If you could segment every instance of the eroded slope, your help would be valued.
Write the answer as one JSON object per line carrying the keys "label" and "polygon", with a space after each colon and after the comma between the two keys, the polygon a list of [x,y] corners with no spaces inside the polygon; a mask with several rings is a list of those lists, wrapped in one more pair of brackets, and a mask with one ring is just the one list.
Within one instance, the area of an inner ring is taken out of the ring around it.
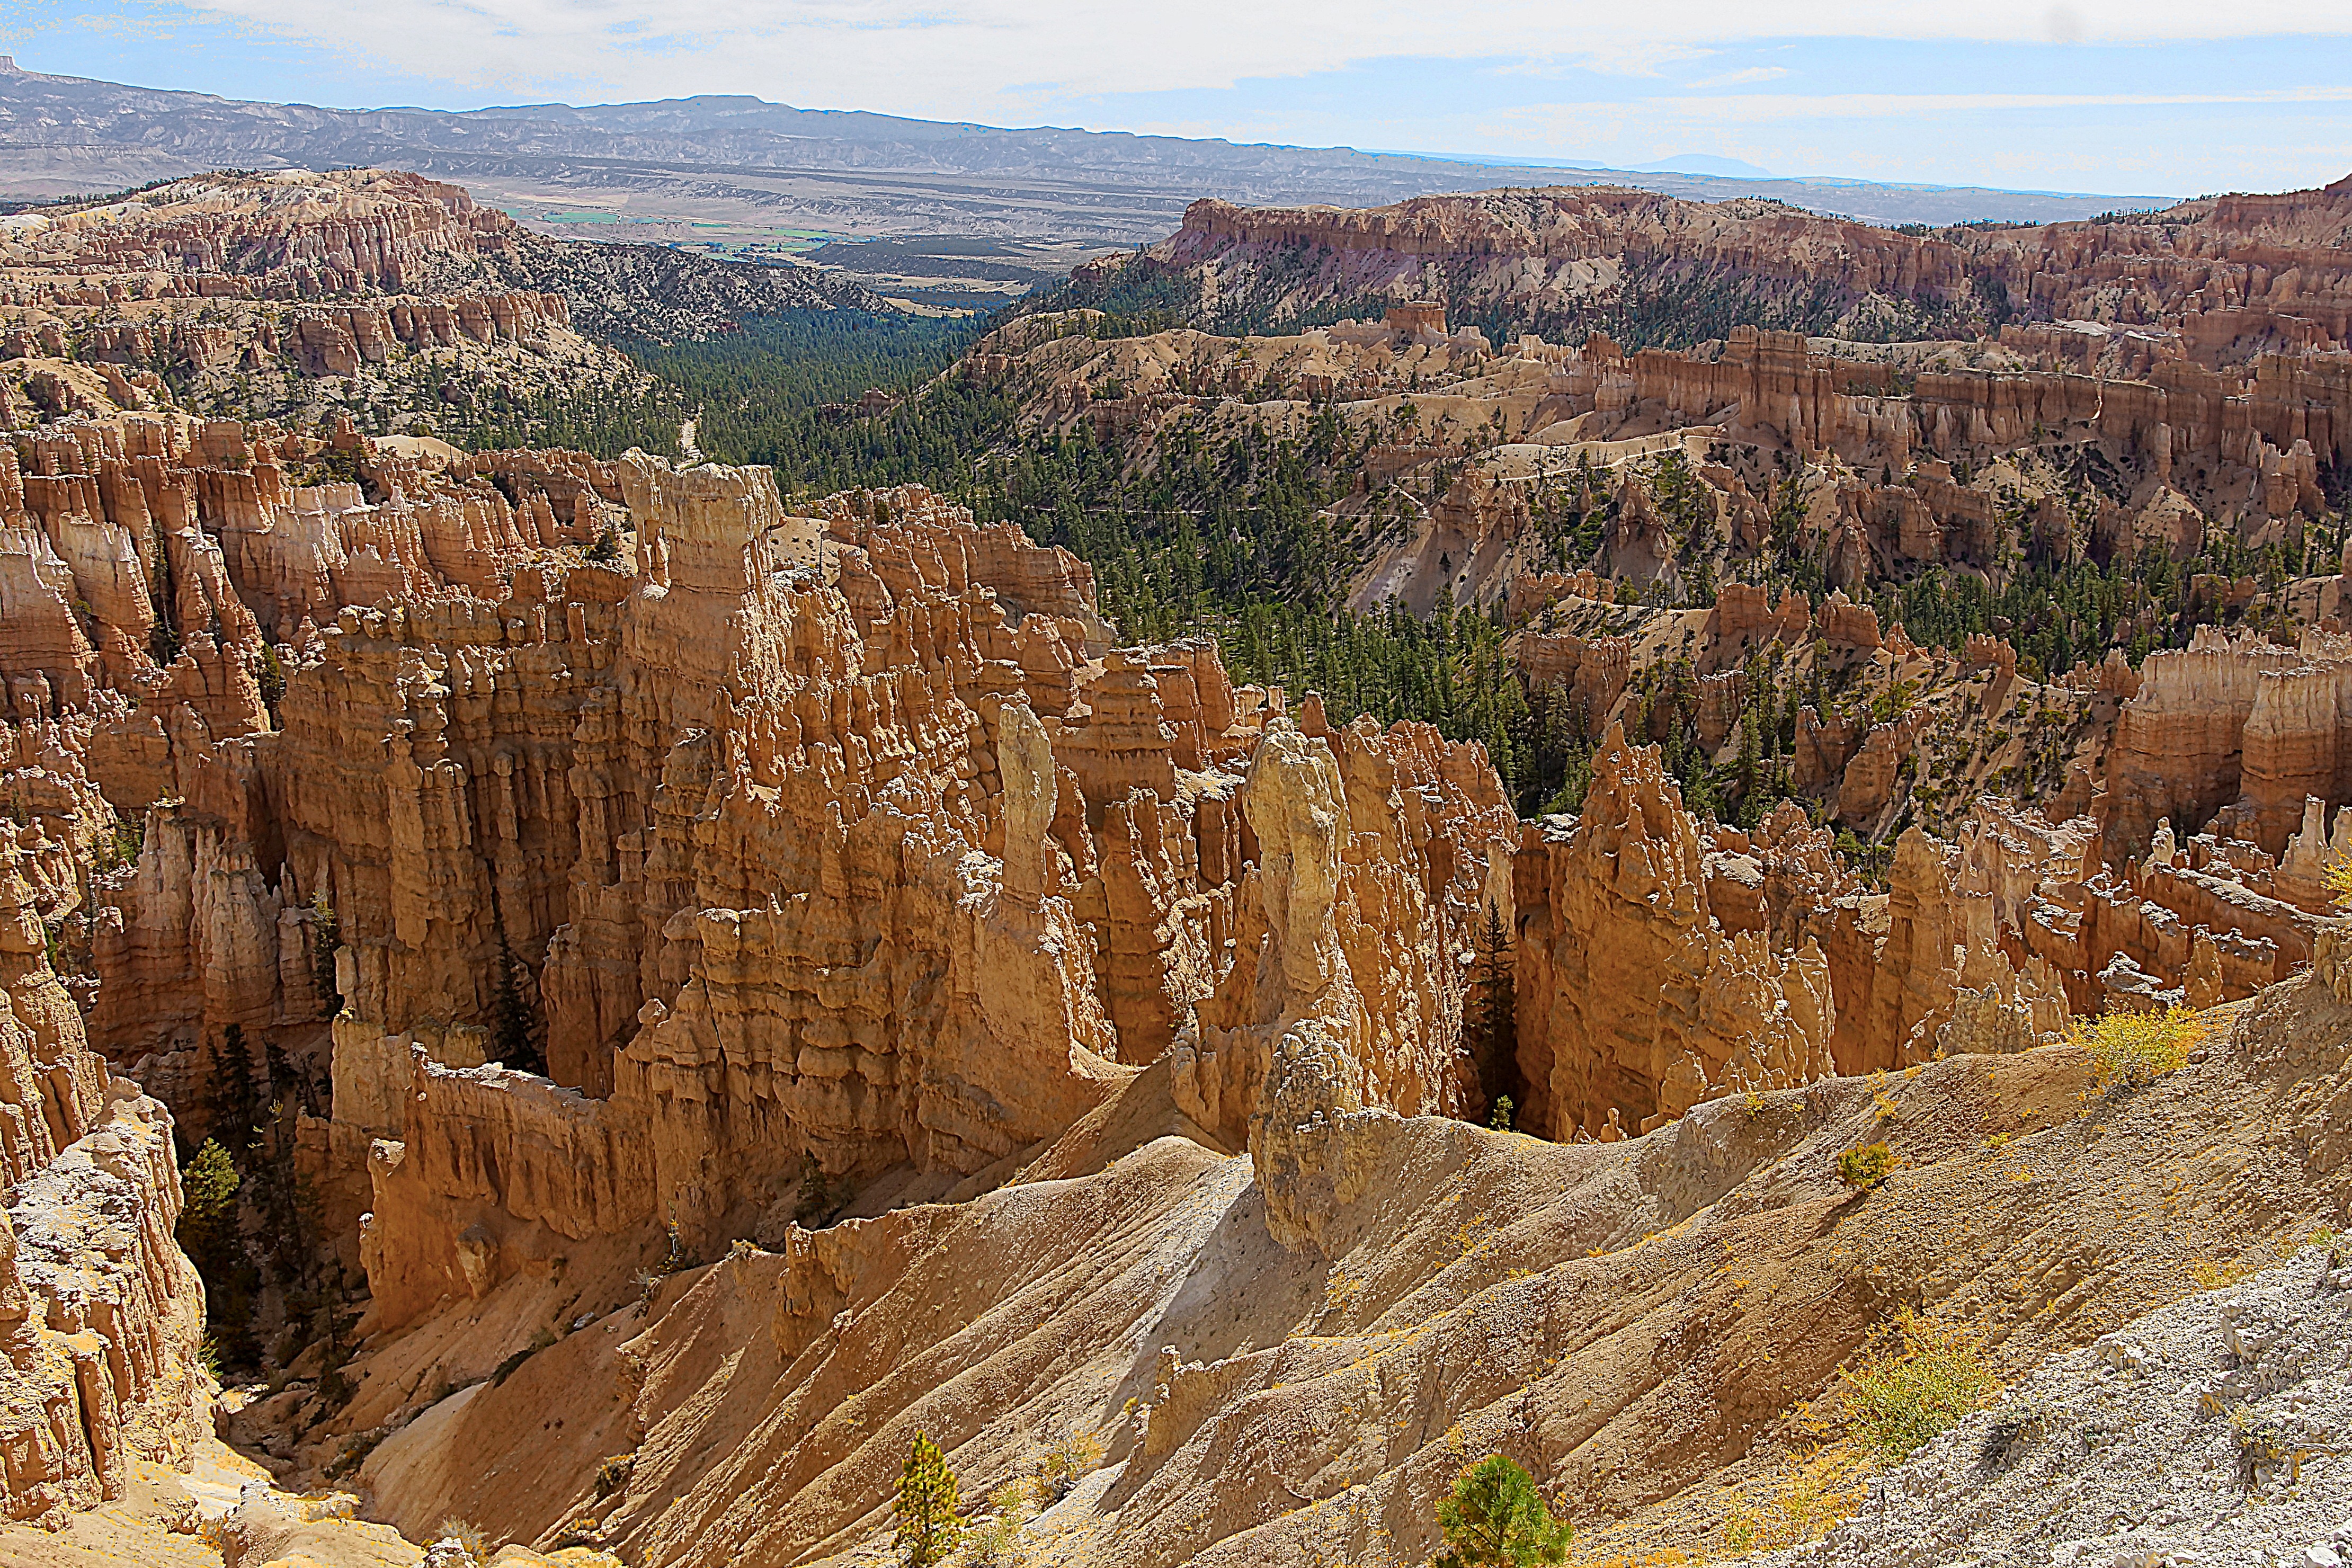
{"label": "eroded slope", "polygon": [[[745,1249],[575,1331],[499,1383],[457,1394],[377,1447],[363,1473],[404,1525],[455,1509],[544,1543],[579,1534],[656,1563],[824,1561],[887,1528],[886,1498],[913,1430],[932,1434],[976,1495],[1070,1428],[1100,1434],[1110,1468],[1034,1528],[1056,1560],[1150,1563],[1419,1560],[1436,1497],[1466,1458],[1501,1450],[1528,1465],[1587,1530],[1654,1545],[1712,1542],[1730,1481],[1797,1436],[1791,1415],[1895,1306],[1982,1331],[2006,1371],[2111,1331],[2179,1293],[2193,1270],[2303,1233],[2342,1198],[2348,1009],[2309,979],[2264,994],[2189,1068],[2139,1092],[2096,1093],[2079,1053],[2059,1047],[1713,1103],[1650,1136],[1618,1144],[1565,1146],[1374,1110],[1334,1116],[1318,1139],[1338,1200],[1296,1251],[1272,1239],[1253,1166],[1176,1131],[1159,1068],[1127,1087],[1112,1118],[1130,1125],[1106,1146],[1087,1128],[1041,1159],[1041,1171],[963,1205],[922,1206],[793,1237],[782,1255]],[[1836,1152],[1885,1137],[1902,1163],[1885,1188],[1859,1194],[1837,1179]],[[626,1486],[598,1500],[596,1468],[612,1453],[635,1455]]]}

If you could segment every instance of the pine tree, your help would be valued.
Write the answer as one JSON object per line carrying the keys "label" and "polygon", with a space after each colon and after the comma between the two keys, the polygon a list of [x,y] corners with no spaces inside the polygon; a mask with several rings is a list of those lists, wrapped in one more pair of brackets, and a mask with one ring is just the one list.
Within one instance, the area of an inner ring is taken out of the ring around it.
{"label": "pine tree", "polygon": [[262,1260],[281,1288],[307,1286],[318,1266],[304,1219],[314,1210],[313,1196],[296,1157],[299,1132],[298,1103],[289,1091],[304,1088],[282,1050],[272,1041],[264,1047],[271,1094],[248,1148],[247,1196],[259,1218]]}
{"label": "pine tree", "polygon": [[183,1179],[184,1201],[176,1233],[181,1245],[209,1285],[224,1277],[233,1262],[237,1240],[237,1194],[242,1179],[231,1155],[216,1139],[208,1138],[187,1165]]}
{"label": "pine tree", "polygon": [[243,1181],[232,1155],[216,1139],[207,1139],[183,1172],[184,1206],[175,1236],[197,1269],[206,1289],[206,1315],[214,1344],[224,1365],[247,1365],[259,1353],[250,1328],[252,1293],[256,1281],[242,1234],[239,1193]]}
{"label": "pine tree", "polygon": [[530,1015],[522,1004],[517,975],[520,962],[514,957],[501,927],[498,933],[488,1020],[493,1058],[513,1069],[543,1074],[546,1063],[532,1036]]}
{"label": "pine tree", "polygon": [[265,642],[261,647],[256,678],[262,700],[270,716],[273,728],[279,727],[279,708],[286,684],[283,668],[273,647]]}
{"label": "pine tree", "polygon": [[341,1011],[341,1000],[337,982],[337,952],[341,940],[336,910],[323,885],[316,892],[312,900],[311,954],[315,992],[330,1017]]}
{"label": "pine tree", "polygon": [[1493,1455],[1460,1473],[1450,1495],[1439,1503],[1438,1519],[1448,1545],[1433,1561],[1433,1568],[1528,1568],[1562,1563],[1573,1531],[1566,1522],[1554,1521],[1529,1475],[1507,1456]]}
{"label": "pine tree", "polygon": [[231,1023],[215,1037],[210,1051],[206,1103],[210,1135],[232,1151],[243,1150],[254,1138],[262,1116],[262,1100],[251,1050],[240,1025]]}
{"label": "pine tree", "polygon": [[1490,1106],[1508,1097],[1506,1091],[1513,1080],[1517,1046],[1514,976],[1510,940],[1496,904],[1489,900],[1485,923],[1477,937],[1477,957],[1464,1026],[1464,1041]]}
{"label": "pine tree", "polygon": [[150,637],[150,656],[158,667],[168,667],[175,661],[181,649],[181,640],[176,630],[176,588],[167,544],[160,541],[151,597],[155,616]]}
{"label": "pine tree", "polygon": [[306,1112],[315,1115],[319,1112],[314,1086],[293,1064],[281,1046],[273,1038],[265,1038],[263,1060],[273,1103],[295,1102]]}
{"label": "pine tree", "polygon": [[942,1562],[956,1547],[962,1529],[957,1517],[958,1489],[955,1478],[946,1466],[940,1449],[925,1435],[918,1432],[902,1471],[893,1511],[897,1521],[893,1547],[900,1552],[902,1568],[929,1568]]}

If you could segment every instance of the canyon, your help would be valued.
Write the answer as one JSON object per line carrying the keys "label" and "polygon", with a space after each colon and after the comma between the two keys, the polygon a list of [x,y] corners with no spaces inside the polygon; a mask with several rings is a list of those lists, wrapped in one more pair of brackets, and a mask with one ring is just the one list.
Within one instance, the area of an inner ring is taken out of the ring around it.
{"label": "canyon", "polygon": [[[348,412],[202,417],[167,399],[12,400],[0,460],[2,1118],[0,1455],[8,1517],[69,1543],[231,1444],[248,1468],[203,1525],[220,1560],[444,1563],[454,1521],[509,1564],[874,1562],[913,1435],[938,1440],[974,1500],[1060,1451],[1086,1456],[1024,1531],[1042,1562],[1423,1562],[1454,1474],[1488,1452],[1518,1459],[1600,1550],[1704,1552],[1811,1451],[1807,1410],[1899,1311],[1963,1325],[2011,1380],[2345,1222],[2352,967],[2331,870],[2352,849],[2338,503],[2340,346],[2318,262],[2337,194],[2242,200],[2145,237],[2205,267],[2132,264],[2108,290],[2065,235],[1995,231],[1957,242],[1716,212],[1710,252],[1915,300],[1996,263],[2043,310],[2147,310],[2079,361],[2072,326],[1882,344],[1738,326],[1684,349],[1490,341],[1424,300],[1278,337],[1107,330],[1102,303],[1030,310],[985,337],[938,385],[1003,392],[1020,433],[1091,443],[1144,473],[1194,429],[1344,440],[1362,477],[1323,508],[1350,542],[1342,595],[1368,612],[1486,617],[1526,685],[1586,742],[1574,804],[1523,816],[1486,741],[1347,711],[1311,684],[1240,679],[1217,637],[1139,637],[1107,609],[1103,566],[916,483],[788,493],[769,468],[373,434]],[[178,188],[168,227],[110,219],[14,231],[10,308],[80,342],[138,300],[65,298],[68,272],[155,279],[145,302],[226,300],[310,342],[441,342],[424,280],[513,237],[409,175]],[[2146,605],[2043,658],[2013,623],[1937,643],[1904,586],[2221,551],[2264,568],[2200,579],[2189,627]],[[2194,1010],[2199,1041],[2175,1071],[2117,1084],[2071,1034],[2102,1015]],[[536,289],[446,318],[477,348],[565,345],[566,297]],[[1186,247],[1297,242],[1305,218],[1211,210],[1132,268],[1192,266]],[[1309,215],[1333,255],[1419,255],[1401,218]],[[226,1220],[252,1276],[201,1284],[184,1210]],[[1444,255],[1507,258],[1516,233],[1445,207]],[[1891,1168],[1858,1185],[1841,1157],[1876,1144]],[[1717,800],[1685,782],[1778,780]]]}
{"label": "canyon", "polygon": [[[1321,485],[1307,538],[1334,542],[1328,576],[1302,581],[1360,615],[1476,612],[1499,623],[1528,689],[1558,685],[1590,745],[1616,714],[1658,742],[1682,733],[1717,768],[1755,754],[1841,825],[1883,845],[1912,823],[1952,836],[1983,789],[2106,827],[2111,870],[2148,853],[2159,818],[2189,837],[2237,798],[2238,728],[2197,743],[2109,718],[2140,690],[2149,653],[2217,630],[2299,647],[2303,632],[2340,633],[2343,471],[2347,442],[2341,248],[2352,199],[2343,188],[2187,204],[2146,220],[1911,235],[1736,204],[1704,210],[1637,193],[1495,193],[1357,213],[1195,205],[1183,230],[1155,248],[1082,270],[1066,299],[1011,321],[977,344],[955,374],[1011,401],[1033,443],[1092,442],[1129,488],[1148,491],[1214,453],[1230,468],[1291,451]],[[1715,340],[1629,351],[1600,330],[1564,344],[1524,327],[1625,318],[1644,267],[1703,278],[1748,309],[1793,288],[1820,313],[1815,336],[1738,322]],[[2303,795],[2287,785],[2248,837],[2275,858],[2303,829]],[[2204,760],[2158,764],[2209,778],[2201,793],[2144,773],[2133,752],[2190,743]],[[1885,342],[1843,335],[1905,315],[1956,334]],[[1120,313],[1126,303],[1171,298],[1192,326]],[[1989,322],[1992,298],[2045,319]],[[1297,324],[1238,332],[1221,323],[1253,315]],[[1462,314],[1514,324],[1511,336],[1458,323]]]}
{"label": "canyon", "polygon": [[[1981,1093],[1978,1052],[2000,1052],[2044,1100],[2077,1072],[2033,1049],[2074,1010],[2144,1004],[2168,984],[2211,1006],[2288,983],[2332,927],[2310,877],[2325,813],[2274,862],[2249,839],[2201,834],[2106,872],[2094,820],[2044,826],[1985,802],[1955,844],[1906,836],[1886,893],[1866,889],[1798,811],[1748,835],[1692,817],[1650,750],[1612,732],[1581,816],[1518,824],[1480,750],[1417,727],[1329,726],[1317,700],[1230,684],[1209,646],[1112,647],[1082,563],[906,489],[842,496],[794,516],[761,473],[512,452],[433,468],[345,435],[373,506],[285,482],[302,437],[133,416],[62,428],[12,480],[13,538],[41,540],[8,602],[16,732],[26,913],[96,984],[89,1036],[107,1060],[200,1108],[218,1033],[236,1023],[333,1083],[328,1109],[300,1117],[300,1157],[365,1310],[340,1408],[299,1380],[238,1422],[297,1478],[365,1449],[358,1474],[412,1531],[457,1511],[544,1548],[572,1539],[675,1562],[721,1550],[781,1563],[838,1549],[871,1525],[907,1423],[961,1434],[960,1465],[1011,1470],[1036,1434],[1139,1401],[1114,1434],[1181,1495],[1209,1539],[1154,1555],[1210,1562],[1298,1527],[1234,1515],[1215,1426],[1255,1400],[1335,1399],[1363,1347],[1276,1378],[1286,1311],[1344,1340],[1448,1295],[1445,1337],[1562,1202],[1591,1242],[1682,1223],[1728,1192],[1648,1194],[1676,1139],[1732,1138],[1732,1187],[1840,1135],[1882,1073],[1932,1099]],[[1491,1093],[1456,1042],[1487,906],[1516,931],[1519,1025],[1503,1083],[1544,1142],[1477,1130]],[[212,616],[166,669],[145,658],[156,606],[123,592],[88,638],[68,595],[95,588],[55,546],[83,538],[72,563],[176,553],[177,625]],[[2326,666],[2318,633],[2300,666],[2231,640],[2151,659],[2117,729],[2179,724],[2180,693]],[[1033,1361],[1064,1314],[1113,1305],[1191,1359],[1165,1366]],[[650,1369],[740,1334],[773,1365],[708,1412]],[[1492,1398],[1475,1382],[1422,1441],[1377,1467],[1390,1510],[1432,1483],[1446,1429]],[[1240,1327],[1164,1292],[1199,1268],[1265,1281]],[[1410,1237],[1444,1214],[1476,1232],[1462,1278],[1433,1279]],[[72,850],[140,820],[138,857],[83,882]],[[244,526],[211,533],[189,496],[248,477]],[[495,1449],[543,1479],[511,1515],[512,1489],[461,1457]],[[711,1511],[755,1453],[774,1506]],[[1400,1163],[1427,1171],[1421,1215],[1366,1181]],[[497,1037],[499,975],[524,997],[531,1038]],[[2103,1314],[2156,1288],[2152,1255],[2103,1292]],[[34,512],[29,497],[71,478],[93,510]],[[321,910],[337,921],[333,997],[316,982]],[[641,1479],[595,1496],[595,1467],[626,1449]],[[580,552],[608,520],[628,542],[616,565]],[[286,668],[274,719],[256,674],[266,646]],[[1133,1226],[1126,1264],[1094,1250]],[[502,1062],[520,1042],[546,1074]]]}

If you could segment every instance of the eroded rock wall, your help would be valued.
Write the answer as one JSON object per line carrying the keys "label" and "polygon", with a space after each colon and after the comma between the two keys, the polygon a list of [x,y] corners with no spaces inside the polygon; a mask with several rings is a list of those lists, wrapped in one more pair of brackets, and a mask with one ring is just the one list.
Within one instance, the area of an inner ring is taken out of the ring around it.
{"label": "eroded rock wall", "polygon": [[84,1044],[79,1015],[47,963],[44,934],[14,846],[0,846],[0,1492],[7,1517],[61,1528],[66,1513],[124,1496],[133,1460],[184,1465],[191,1455],[210,1389],[196,1353],[203,1329],[203,1287],[173,1237],[182,1196],[168,1112],[110,1070]]}
{"label": "eroded rock wall", "polygon": [[1808,1081],[1830,1071],[1833,1009],[1829,963],[1809,935],[1792,950],[1777,950],[1762,930],[1728,930],[1712,912],[1701,825],[1686,812],[1654,749],[1632,745],[1614,726],[1595,753],[1593,783],[1579,817],[1528,825],[1514,875],[1521,913],[1517,988],[1519,1073],[1527,1087],[1526,1124],[1548,1136],[1620,1134],[1672,1120],[1691,1105],[1735,1089]]}
{"label": "eroded rock wall", "polygon": [[[345,1167],[364,1156],[374,1194],[362,1254],[375,1285],[374,1321],[390,1328],[593,1239],[625,1253],[674,1233],[689,1251],[782,1224],[817,1179],[845,1189],[902,1169],[939,1191],[1044,1145],[1208,1016],[1241,1027],[1272,929],[1257,872],[1271,799],[1262,695],[1235,694],[1208,647],[1110,650],[1084,567],[908,489],[835,500],[817,518],[789,517],[762,470],[673,469],[636,458],[619,467],[635,575],[523,566],[496,607],[457,586],[419,606],[345,612],[289,682],[285,730],[268,747],[294,882],[331,889],[343,949],[331,1146]],[[1483,754],[1417,727],[1326,729],[1318,708],[1276,748],[1312,749],[1338,820],[1325,942],[1361,984],[1344,1054],[1359,1098],[1418,1112],[1478,1108],[1458,1037],[1476,921],[1496,897],[1507,921],[1510,814]],[[521,1010],[542,1022],[552,1089],[498,1067],[499,954],[512,960]],[[1259,1072],[1202,1113],[1238,1147],[1249,1141]]]}

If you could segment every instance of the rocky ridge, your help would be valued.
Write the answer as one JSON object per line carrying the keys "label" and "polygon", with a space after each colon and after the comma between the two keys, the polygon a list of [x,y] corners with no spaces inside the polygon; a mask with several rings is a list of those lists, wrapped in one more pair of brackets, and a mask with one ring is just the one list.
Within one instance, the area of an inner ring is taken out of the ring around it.
{"label": "rocky ridge", "polygon": [[1080,281],[1097,288],[1127,277],[1175,279],[1197,290],[1201,326],[1239,310],[1260,331],[1360,299],[1444,300],[1461,319],[1497,318],[1515,331],[1676,333],[1685,343],[1735,300],[1748,324],[1879,341],[1948,334],[1895,331],[1902,327],[2079,321],[2186,332],[2210,346],[2258,338],[2299,352],[2341,343],[2347,273],[2338,242],[2352,205],[2352,182],[2317,190],[2201,198],[2161,209],[2045,225],[1891,229],[1753,199],[1699,204],[1627,188],[1537,188],[1420,197],[1380,208],[1248,207],[1209,197],[1192,204],[1179,232],[1144,251],[1090,263]]}
{"label": "rocky ridge", "polygon": [[183,1196],[168,1112],[85,1046],[81,1017],[48,964],[45,932],[14,843],[0,848],[0,1451],[5,1451],[0,1508],[7,1519],[58,1529],[69,1513],[121,1497],[136,1463],[185,1464],[201,1429],[213,1384],[197,1354],[204,1321],[203,1287],[172,1236]]}
{"label": "rocky ridge", "polygon": [[572,245],[541,239],[457,187],[412,174],[352,170],[194,176],[118,198],[37,206],[0,220],[0,418],[18,429],[63,414],[169,410],[266,416],[320,425],[347,414],[384,433],[461,435],[488,421],[524,419],[548,400],[635,402],[652,385],[613,344],[621,339],[676,339],[728,331],[743,316],[809,309],[887,310],[876,296],[811,269],[732,264],[661,247]]}

